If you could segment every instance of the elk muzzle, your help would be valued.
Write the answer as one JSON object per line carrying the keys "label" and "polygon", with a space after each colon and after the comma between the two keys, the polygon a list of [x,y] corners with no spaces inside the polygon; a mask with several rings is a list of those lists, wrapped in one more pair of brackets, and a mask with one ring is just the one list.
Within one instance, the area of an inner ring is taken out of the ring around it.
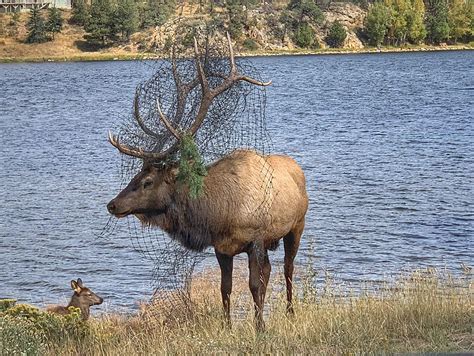
{"label": "elk muzzle", "polygon": [[125,210],[120,208],[119,205],[121,204],[117,204],[116,198],[112,200],[107,204],[107,208],[108,212],[118,218],[121,218],[126,216],[130,214],[130,210]]}
{"label": "elk muzzle", "polygon": [[115,199],[111,200],[107,205],[107,209],[110,214],[115,214],[116,210]]}

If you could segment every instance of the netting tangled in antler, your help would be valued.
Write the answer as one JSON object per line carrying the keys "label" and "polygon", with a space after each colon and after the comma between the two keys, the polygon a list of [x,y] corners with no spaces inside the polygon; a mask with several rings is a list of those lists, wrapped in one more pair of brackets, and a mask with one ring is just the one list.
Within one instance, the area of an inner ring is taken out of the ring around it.
{"label": "netting tangled in antler", "polygon": [[[146,62],[152,73],[150,77],[138,84],[131,114],[120,126],[118,138],[111,136],[111,143],[124,153],[128,150],[154,155],[158,165],[180,160],[179,143],[180,137],[186,134],[192,137],[205,164],[210,164],[238,149],[251,149],[262,153],[259,179],[254,180],[258,186],[248,188],[264,192],[262,200],[253,212],[254,216],[267,219],[272,200],[272,168],[265,157],[272,146],[265,125],[265,92],[256,70],[248,60],[240,59],[234,62],[230,40],[212,42],[208,39],[198,44],[176,35],[176,41],[169,49],[169,55],[166,59]],[[151,304],[160,304],[159,313],[166,312],[165,305],[171,313],[179,305],[189,305],[189,285],[194,267],[203,257],[202,253],[192,252],[166,236],[161,231],[139,226],[134,218],[132,225],[135,247],[153,261],[155,268],[155,293]],[[122,166],[124,180],[128,180],[139,171],[142,162],[134,157],[123,156]],[[148,309],[148,315],[157,316]],[[233,74],[236,80],[228,80]]]}

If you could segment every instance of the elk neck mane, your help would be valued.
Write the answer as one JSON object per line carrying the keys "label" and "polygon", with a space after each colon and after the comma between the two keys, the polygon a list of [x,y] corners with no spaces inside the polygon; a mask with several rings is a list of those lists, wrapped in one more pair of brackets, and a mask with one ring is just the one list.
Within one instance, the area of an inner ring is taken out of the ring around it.
{"label": "elk neck mane", "polygon": [[[144,225],[157,226],[169,234],[171,238],[181,243],[184,247],[196,251],[202,251],[211,246],[216,242],[228,236],[231,230],[242,223],[243,218],[241,212],[246,209],[250,211],[261,204],[264,198],[259,188],[262,184],[260,174],[265,157],[252,150],[237,150],[206,167],[209,174],[204,178],[203,193],[197,198],[190,198],[188,189],[176,187],[163,214],[147,215],[136,215]],[[256,231],[261,221],[248,216],[245,220],[245,226],[254,226]],[[253,184],[254,190],[249,183],[257,180],[257,184]]]}

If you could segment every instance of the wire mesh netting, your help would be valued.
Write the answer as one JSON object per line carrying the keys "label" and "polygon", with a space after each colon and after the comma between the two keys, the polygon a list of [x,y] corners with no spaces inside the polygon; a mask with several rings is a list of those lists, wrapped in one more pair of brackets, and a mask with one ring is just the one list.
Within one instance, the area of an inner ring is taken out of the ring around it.
{"label": "wire mesh netting", "polygon": [[[219,88],[231,72],[231,47],[224,39],[220,40],[195,31],[191,32],[175,33],[174,42],[166,44],[164,59],[143,62],[151,75],[137,85],[132,111],[120,123],[118,135],[122,144],[149,152],[172,152],[164,158],[154,162],[156,166],[172,165],[180,160],[180,151],[171,149],[179,144],[179,140],[170,130],[160,117],[160,112],[166,117],[173,128],[180,133],[187,133],[195,124],[203,99],[202,84],[197,72],[198,60],[202,65],[210,90]],[[209,165],[223,158],[238,154],[244,150],[258,151],[258,159],[253,162],[253,170],[258,171],[257,177],[252,180],[253,187],[249,186],[249,191],[259,191],[258,200],[247,207],[255,218],[263,220],[261,226],[268,226],[269,213],[273,198],[272,185],[273,169],[266,156],[271,151],[272,145],[266,129],[265,116],[266,95],[264,87],[240,79],[213,99],[202,123],[192,137],[205,165]],[[133,216],[127,220],[134,247],[154,263],[153,285],[155,292],[149,306],[142,311],[147,317],[162,320],[174,315],[176,310],[191,307],[190,288],[193,270],[204,257],[200,248],[188,249],[176,239],[170,238],[161,230],[140,224]],[[143,160],[122,154],[122,179],[125,185],[142,169]],[[249,60],[238,58],[235,63],[238,73],[259,81],[258,71]],[[196,219],[201,226],[199,235],[205,235],[209,229],[209,221]],[[198,38],[198,56],[194,49],[194,37]],[[115,221],[111,221],[108,230],[112,232]],[[198,240],[200,236],[191,236],[188,238]],[[222,199],[227,199],[224,191]]]}

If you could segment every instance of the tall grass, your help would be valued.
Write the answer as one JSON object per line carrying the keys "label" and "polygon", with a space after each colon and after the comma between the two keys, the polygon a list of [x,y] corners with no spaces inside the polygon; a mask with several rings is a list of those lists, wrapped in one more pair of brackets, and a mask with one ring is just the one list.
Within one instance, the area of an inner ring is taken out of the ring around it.
{"label": "tall grass", "polygon": [[[288,317],[285,313],[286,304],[283,291],[271,292],[266,304],[266,331],[258,334],[253,327],[253,311],[249,293],[243,279],[238,279],[232,294],[234,316],[232,328],[227,328],[222,317],[218,283],[206,277],[198,277],[193,284],[193,306],[173,305],[170,319],[166,303],[144,306],[142,312],[134,316],[106,315],[88,322],[89,331],[78,340],[74,335],[42,344],[38,352],[49,355],[71,354],[92,355],[203,354],[212,353],[254,353],[345,354],[368,353],[473,351],[472,314],[472,284],[469,278],[455,279],[433,272],[416,272],[402,277],[395,283],[380,289],[376,292],[342,296],[331,284],[316,289],[312,283],[302,282],[295,305],[295,317]],[[0,328],[0,339],[5,338],[4,331]],[[277,286],[282,281],[273,281]]]}

